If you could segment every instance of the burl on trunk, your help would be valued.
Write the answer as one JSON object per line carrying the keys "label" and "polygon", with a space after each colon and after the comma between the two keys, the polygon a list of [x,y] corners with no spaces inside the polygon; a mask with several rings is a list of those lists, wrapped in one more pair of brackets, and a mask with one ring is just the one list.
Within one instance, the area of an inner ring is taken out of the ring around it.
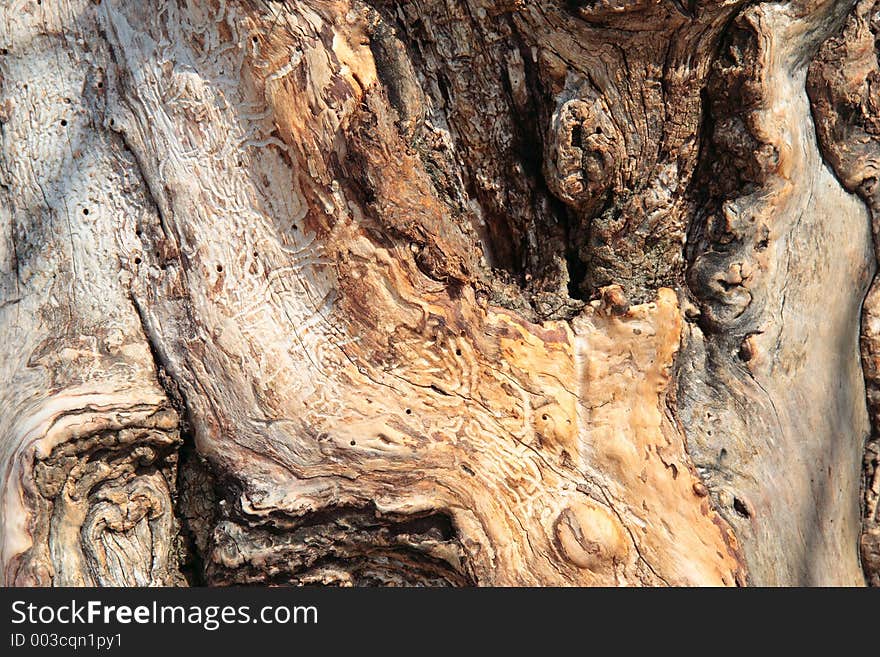
{"label": "burl on trunk", "polygon": [[880,578],[880,477],[872,424],[880,427],[880,291],[866,296],[875,268],[872,222],[878,228],[880,104],[874,0],[581,0],[288,0],[4,1],[0,13],[0,517],[3,581],[22,585],[303,583],[345,585],[857,585]]}

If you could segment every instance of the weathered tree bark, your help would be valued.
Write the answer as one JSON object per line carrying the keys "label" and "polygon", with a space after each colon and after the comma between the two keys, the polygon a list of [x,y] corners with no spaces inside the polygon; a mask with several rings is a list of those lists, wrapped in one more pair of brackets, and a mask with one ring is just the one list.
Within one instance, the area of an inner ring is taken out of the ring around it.
{"label": "weathered tree bark", "polygon": [[880,290],[872,284],[880,229],[880,75],[876,47],[880,0],[497,0],[146,0],[0,0],[0,520],[4,582],[23,585],[288,583],[444,585],[880,585]]}

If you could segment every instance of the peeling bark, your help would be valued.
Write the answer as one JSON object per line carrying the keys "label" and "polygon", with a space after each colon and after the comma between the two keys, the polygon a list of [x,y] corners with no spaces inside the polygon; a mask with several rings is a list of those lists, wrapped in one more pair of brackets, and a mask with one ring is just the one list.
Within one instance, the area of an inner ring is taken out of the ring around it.
{"label": "peeling bark", "polygon": [[3,571],[6,584],[649,585],[857,585],[878,582],[878,536],[876,292],[861,306],[875,271],[872,217],[876,228],[874,0],[545,2],[472,0],[71,2],[0,4],[0,380]]}

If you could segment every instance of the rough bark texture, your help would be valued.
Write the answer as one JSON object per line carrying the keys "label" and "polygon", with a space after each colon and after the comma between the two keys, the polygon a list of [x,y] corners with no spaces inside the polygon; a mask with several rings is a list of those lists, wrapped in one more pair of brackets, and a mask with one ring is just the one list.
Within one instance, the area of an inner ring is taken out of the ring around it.
{"label": "rough bark texture", "polygon": [[226,1],[0,1],[0,514],[3,578],[8,585],[311,583],[342,585],[880,585],[880,293],[873,287],[880,204],[877,168],[880,112],[875,0],[604,0]]}

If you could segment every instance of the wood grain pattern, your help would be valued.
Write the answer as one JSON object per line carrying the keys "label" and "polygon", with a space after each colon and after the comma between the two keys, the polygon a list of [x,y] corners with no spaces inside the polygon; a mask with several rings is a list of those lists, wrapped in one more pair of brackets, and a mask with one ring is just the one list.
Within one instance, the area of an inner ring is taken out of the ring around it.
{"label": "wood grain pattern", "polygon": [[[656,585],[863,584],[859,551],[862,511],[876,516],[876,495],[860,494],[865,438],[871,433],[862,362],[873,392],[871,321],[859,325],[862,303],[874,273],[870,195],[862,192],[873,170],[873,132],[840,131],[854,115],[840,111],[876,71],[868,3],[799,0],[786,4],[733,0],[601,2],[156,0],[152,1],[0,4],[0,336],[0,460],[4,581],[9,584]],[[861,541],[869,582],[876,546],[870,525]]]}

